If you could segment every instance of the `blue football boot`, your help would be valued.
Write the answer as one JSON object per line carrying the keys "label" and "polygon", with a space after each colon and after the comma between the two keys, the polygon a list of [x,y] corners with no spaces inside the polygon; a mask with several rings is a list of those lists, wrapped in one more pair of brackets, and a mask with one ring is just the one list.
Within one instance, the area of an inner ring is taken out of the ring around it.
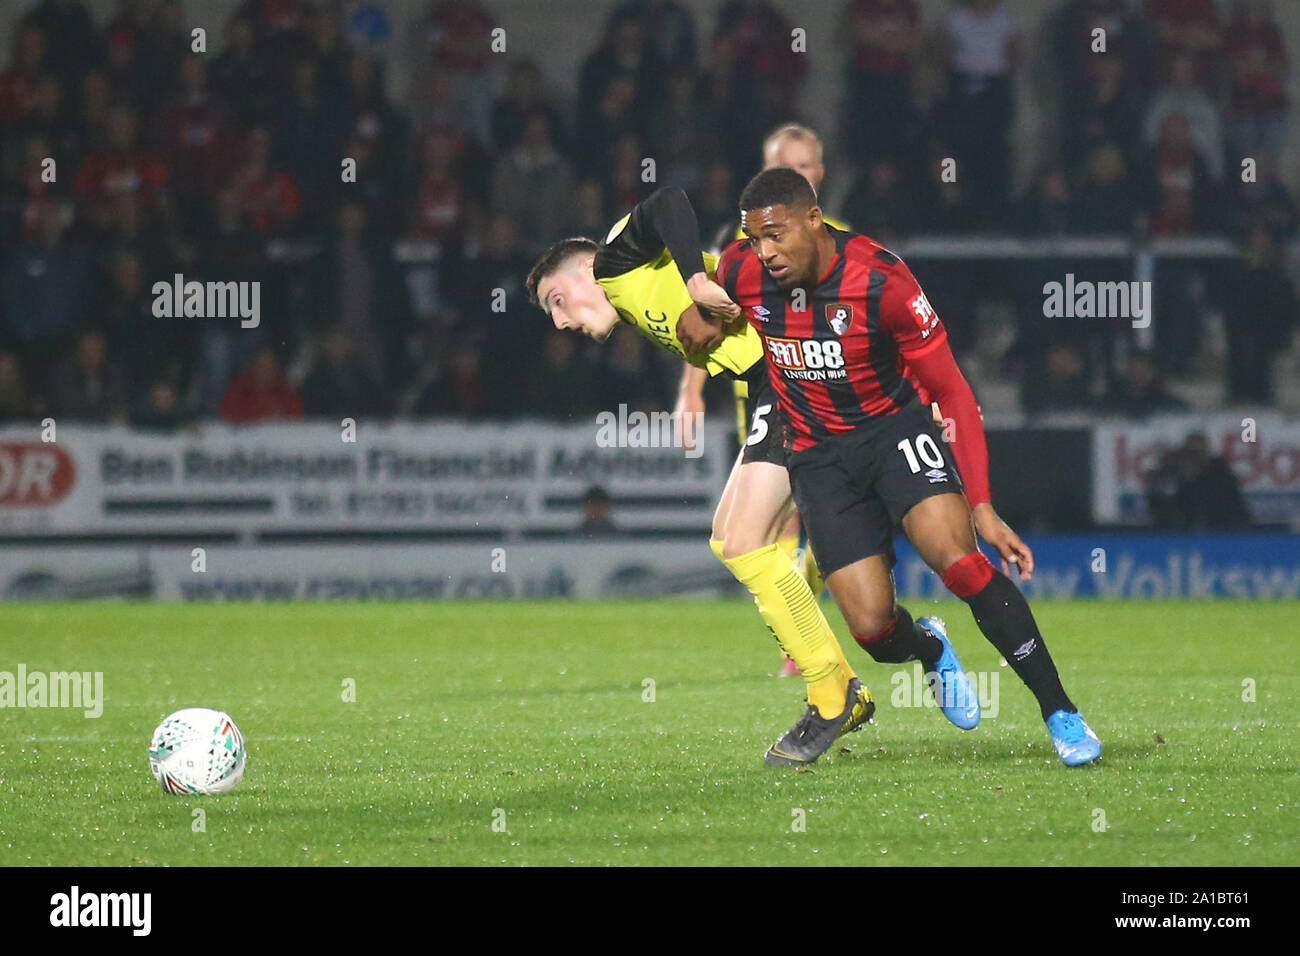
{"label": "blue football boot", "polygon": [[948,638],[945,623],[938,617],[928,616],[917,619],[916,624],[927,632],[939,639],[943,646],[943,652],[937,663],[933,672],[926,674],[926,678],[945,717],[953,724],[963,730],[973,729],[978,725],[981,715],[980,703],[975,689],[966,675],[954,648]]}
{"label": "blue football boot", "polygon": [[1046,723],[1054,745],[1063,763],[1067,766],[1080,766],[1097,760],[1101,754],[1101,745],[1099,739],[1079,713],[1058,710],[1047,718]]}

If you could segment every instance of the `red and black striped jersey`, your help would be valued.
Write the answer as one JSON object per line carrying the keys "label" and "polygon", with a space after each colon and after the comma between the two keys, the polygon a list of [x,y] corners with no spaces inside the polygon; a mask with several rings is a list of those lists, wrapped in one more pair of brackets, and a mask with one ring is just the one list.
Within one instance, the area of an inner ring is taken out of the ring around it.
{"label": "red and black striped jersey", "polygon": [[811,288],[783,291],[776,284],[746,240],[734,242],[723,251],[716,278],[764,338],[770,376],[794,433],[793,451],[801,451],[833,435],[845,433],[869,419],[893,413],[919,400],[928,404],[931,399],[908,368],[907,359],[926,355],[946,342],[946,331],[906,264],[874,240],[826,226],[835,241],[836,254],[828,271]]}

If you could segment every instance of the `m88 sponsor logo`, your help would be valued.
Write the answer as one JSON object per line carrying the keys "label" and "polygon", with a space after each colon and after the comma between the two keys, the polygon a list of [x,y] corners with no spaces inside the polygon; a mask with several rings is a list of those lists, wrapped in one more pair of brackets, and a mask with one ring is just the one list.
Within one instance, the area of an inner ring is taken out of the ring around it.
{"label": "m88 sponsor logo", "polygon": [[767,338],[768,351],[771,361],[782,370],[786,378],[809,380],[846,379],[841,343],[837,340]]}

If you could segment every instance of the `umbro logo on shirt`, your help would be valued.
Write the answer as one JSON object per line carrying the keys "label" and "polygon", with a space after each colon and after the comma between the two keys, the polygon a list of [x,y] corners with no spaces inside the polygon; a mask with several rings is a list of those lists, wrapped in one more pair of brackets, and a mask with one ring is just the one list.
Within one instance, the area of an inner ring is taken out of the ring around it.
{"label": "umbro logo on shirt", "polygon": [[946,472],[940,469],[931,469],[925,473],[930,483],[946,482],[948,479]]}
{"label": "umbro logo on shirt", "polygon": [[756,318],[757,318],[761,321],[766,322],[771,312],[759,304],[751,307],[751,310]]}
{"label": "umbro logo on shirt", "polygon": [[1022,645],[1013,652],[1013,657],[1017,661],[1025,659],[1034,649],[1036,645],[1036,639],[1031,638],[1029,641]]}

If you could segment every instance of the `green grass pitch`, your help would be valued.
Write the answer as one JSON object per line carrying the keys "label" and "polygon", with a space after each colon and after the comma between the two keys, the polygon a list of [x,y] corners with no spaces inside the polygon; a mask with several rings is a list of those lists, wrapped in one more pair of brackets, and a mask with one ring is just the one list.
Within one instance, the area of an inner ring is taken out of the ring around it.
{"label": "green grass pitch", "polygon": [[[0,671],[103,671],[106,704],[98,720],[67,709],[0,709],[0,865],[768,864],[929,865],[1294,865],[1300,850],[1297,686],[1300,603],[1035,603],[1035,610],[1069,690],[1105,744],[1099,765],[1069,770],[1058,762],[1032,699],[957,602],[912,605],[913,614],[942,612],[967,670],[998,673],[998,711],[973,732],[958,732],[934,708],[902,705],[903,685],[846,639],[846,651],[878,698],[877,720],[809,770],[766,768],[760,754],[803,710],[801,681],[775,678],[776,648],[747,601],[649,603],[488,603],[305,605],[10,605],[0,608]],[[209,706],[230,711],[249,742],[248,773],[234,793],[219,797],[168,797],[155,783],[146,764],[149,734],[164,715],[183,706]],[[355,703],[342,699],[348,678],[355,680]]]}

